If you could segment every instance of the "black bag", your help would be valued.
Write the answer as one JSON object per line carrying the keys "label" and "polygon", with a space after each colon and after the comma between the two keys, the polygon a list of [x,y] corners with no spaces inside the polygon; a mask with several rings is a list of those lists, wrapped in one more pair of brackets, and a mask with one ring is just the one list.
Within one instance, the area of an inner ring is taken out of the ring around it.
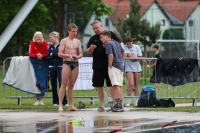
{"label": "black bag", "polygon": [[156,96],[156,92],[154,87],[150,86],[144,86],[142,89],[142,91],[138,101],[138,107],[149,107],[156,106],[157,101]]}
{"label": "black bag", "polygon": [[175,104],[171,99],[170,97],[168,100],[164,100],[164,99],[157,100],[156,107],[161,107],[165,108],[170,107],[175,107]]}
{"label": "black bag", "polygon": [[82,101],[79,101],[79,109],[85,109],[86,106],[85,105]]}

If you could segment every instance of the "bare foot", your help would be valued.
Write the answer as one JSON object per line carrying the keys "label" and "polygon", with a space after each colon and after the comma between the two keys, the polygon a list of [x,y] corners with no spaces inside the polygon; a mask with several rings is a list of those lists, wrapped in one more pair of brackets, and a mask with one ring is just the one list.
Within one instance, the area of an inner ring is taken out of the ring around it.
{"label": "bare foot", "polygon": [[156,82],[155,88],[158,90],[160,90],[159,84],[157,83]]}
{"label": "bare foot", "polygon": [[69,111],[78,111],[80,110],[74,107],[75,106],[70,106],[69,109]]}
{"label": "bare foot", "polygon": [[61,112],[63,112],[64,111],[62,107],[59,107],[58,111]]}

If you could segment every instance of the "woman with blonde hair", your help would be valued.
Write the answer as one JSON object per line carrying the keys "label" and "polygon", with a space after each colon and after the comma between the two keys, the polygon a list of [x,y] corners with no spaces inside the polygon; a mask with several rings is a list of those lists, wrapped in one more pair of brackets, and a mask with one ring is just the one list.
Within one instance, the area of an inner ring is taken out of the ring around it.
{"label": "woman with blonde hair", "polygon": [[[54,31],[50,33],[49,36],[50,41],[54,44],[50,46],[49,49],[48,53],[48,57],[50,60],[49,64],[50,78],[52,88],[53,102],[53,106],[58,106],[59,104],[59,100],[57,90],[57,79],[59,83],[59,89],[61,85],[61,74],[63,62],[63,59],[58,56],[59,46],[60,46],[59,41],[59,33],[55,31]],[[66,91],[62,102],[62,104],[65,106],[69,106],[67,102],[66,95]]]}

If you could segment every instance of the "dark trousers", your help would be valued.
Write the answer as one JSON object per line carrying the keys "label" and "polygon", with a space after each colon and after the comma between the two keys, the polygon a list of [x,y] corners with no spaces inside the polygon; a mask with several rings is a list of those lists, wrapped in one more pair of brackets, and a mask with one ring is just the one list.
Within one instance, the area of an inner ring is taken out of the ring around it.
{"label": "dark trousers", "polygon": [[[59,88],[61,85],[61,75],[62,67],[51,67],[49,68],[50,72],[50,77],[52,89],[53,100],[53,104],[59,104],[59,100],[57,90],[57,78],[59,83]],[[67,104],[66,94],[66,90],[65,93],[62,103],[63,105]]]}

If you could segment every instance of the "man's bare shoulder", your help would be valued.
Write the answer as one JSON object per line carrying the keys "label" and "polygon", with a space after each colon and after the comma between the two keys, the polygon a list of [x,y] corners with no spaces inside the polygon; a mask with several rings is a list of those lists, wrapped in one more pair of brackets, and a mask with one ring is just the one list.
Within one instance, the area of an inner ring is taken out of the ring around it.
{"label": "man's bare shoulder", "polygon": [[81,43],[80,40],[79,40],[75,38],[74,41],[78,43]]}

